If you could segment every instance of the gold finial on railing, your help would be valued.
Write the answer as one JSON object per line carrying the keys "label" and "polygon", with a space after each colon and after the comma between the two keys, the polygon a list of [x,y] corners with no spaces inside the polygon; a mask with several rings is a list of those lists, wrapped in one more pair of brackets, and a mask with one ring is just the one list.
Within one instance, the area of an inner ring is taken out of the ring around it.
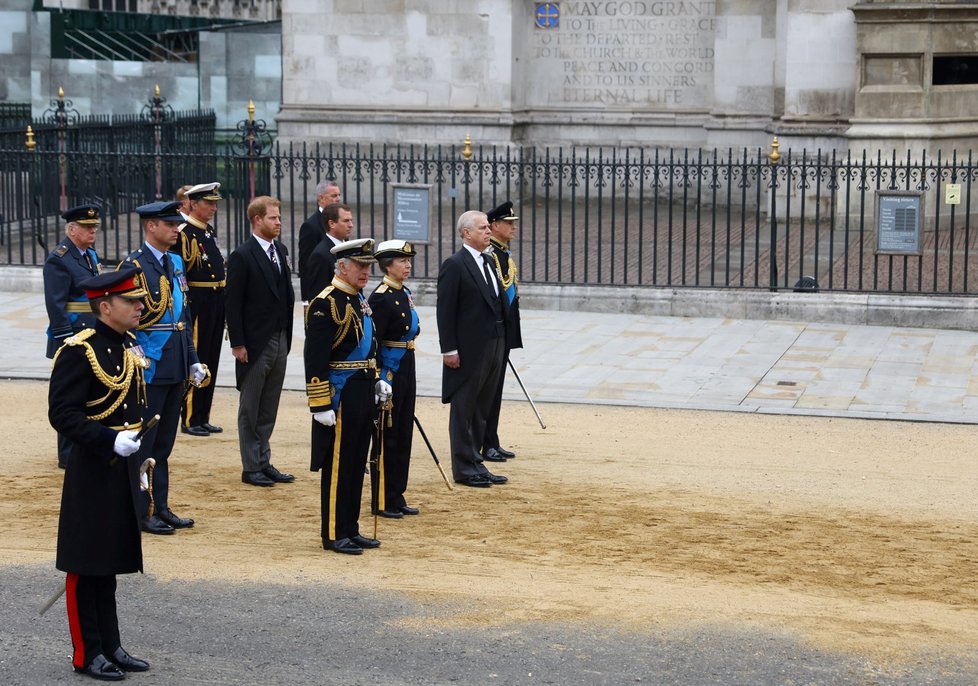
{"label": "gold finial on railing", "polygon": [[158,99],[159,97],[160,99],[160,88],[157,82],[154,87],[154,97]]}
{"label": "gold finial on railing", "polygon": [[26,147],[29,152],[33,152],[36,146],[36,142],[34,138],[34,133],[31,125],[28,125],[26,132]]}
{"label": "gold finial on railing", "polygon": [[771,146],[772,148],[769,154],[769,158],[770,162],[774,165],[778,164],[781,157],[779,150],[779,141],[776,135],[773,139]]}
{"label": "gold finial on railing", "polygon": [[64,92],[63,88],[59,85],[58,94],[58,99],[60,100],[64,100]]}
{"label": "gold finial on railing", "polygon": [[463,158],[467,161],[471,159],[472,155],[471,143],[472,143],[471,137],[468,133],[464,140],[464,147],[462,153]]}
{"label": "gold finial on railing", "polygon": [[253,100],[250,100],[247,109],[249,122],[254,122],[255,106]]}

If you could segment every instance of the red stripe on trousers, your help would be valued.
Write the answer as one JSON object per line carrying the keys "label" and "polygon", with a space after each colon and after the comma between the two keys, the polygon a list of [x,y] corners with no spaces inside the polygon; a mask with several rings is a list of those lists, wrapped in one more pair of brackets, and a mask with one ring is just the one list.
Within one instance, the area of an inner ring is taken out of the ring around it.
{"label": "red stripe on trousers", "polygon": [[66,588],[66,602],[69,628],[73,646],[73,656],[72,665],[78,668],[85,668],[85,648],[80,625],[77,602],[77,586],[79,575],[74,573],[67,573]]}

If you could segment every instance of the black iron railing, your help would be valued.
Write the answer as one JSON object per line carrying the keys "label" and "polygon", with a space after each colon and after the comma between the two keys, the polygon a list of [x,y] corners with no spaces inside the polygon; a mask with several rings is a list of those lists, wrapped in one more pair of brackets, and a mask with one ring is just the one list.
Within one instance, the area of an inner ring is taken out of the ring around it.
{"label": "black iron railing", "polygon": [[[96,199],[108,207],[98,247],[108,260],[123,254],[142,241],[133,208],[156,197],[158,169],[165,198],[183,184],[219,180],[225,197],[217,221],[225,248],[232,249],[249,234],[244,212],[252,194],[271,194],[283,200],[283,238],[295,254],[299,226],[315,209],[315,185],[323,179],[336,179],[353,210],[357,234],[382,240],[393,236],[393,187],[399,183],[428,185],[431,203],[428,242],[418,246],[414,274],[420,278],[435,278],[441,261],[459,247],[454,221],[466,208],[488,209],[510,198],[521,220],[512,247],[525,283],[628,285],[658,287],[704,287],[789,290],[801,283],[832,291],[970,295],[978,270],[972,219],[978,163],[970,155],[940,158],[786,151],[777,158],[768,150],[556,149],[387,145],[285,146],[257,147],[253,145],[215,152],[171,153],[65,152],[70,203]],[[10,264],[40,264],[45,256],[37,237],[50,246],[63,229],[47,198],[56,191],[57,152],[19,149],[0,150],[0,207],[3,244],[0,261]],[[911,255],[878,252],[877,193],[909,192],[919,199],[917,250]]]}

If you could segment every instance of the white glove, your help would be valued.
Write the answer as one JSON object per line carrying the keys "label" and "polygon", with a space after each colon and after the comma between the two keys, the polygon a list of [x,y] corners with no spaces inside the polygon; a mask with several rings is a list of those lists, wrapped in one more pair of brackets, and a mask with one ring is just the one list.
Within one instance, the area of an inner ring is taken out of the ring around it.
{"label": "white glove", "polygon": [[385,404],[392,394],[392,386],[383,380],[378,380],[375,386],[375,404]]}
{"label": "white glove", "polygon": [[331,410],[325,411],[313,414],[313,419],[317,422],[325,426],[331,427],[335,425],[336,421],[335,411]]}
{"label": "white glove", "polygon": [[113,450],[115,453],[123,457],[127,457],[139,450],[141,444],[141,440],[133,440],[138,433],[135,431],[119,431],[115,439]]}
{"label": "white glove", "polygon": [[199,386],[207,376],[207,371],[201,363],[196,363],[191,366],[190,370],[192,377],[192,381],[195,386]]}

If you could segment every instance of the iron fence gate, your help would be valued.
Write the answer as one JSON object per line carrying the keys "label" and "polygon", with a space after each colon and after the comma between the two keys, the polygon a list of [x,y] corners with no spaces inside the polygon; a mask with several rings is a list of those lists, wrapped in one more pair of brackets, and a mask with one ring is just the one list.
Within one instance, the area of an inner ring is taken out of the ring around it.
{"label": "iron fence gate", "polygon": [[[283,238],[294,257],[300,223],[316,209],[315,185],[323,179],[336,179],[353,210],[357,236],[391,238],[393,185],[403,183],[428,185],[431,200],[429,242],[418,245],[414,277],[434,278],[443,259],[460,247],[454,221],[466,208],[488,209],[511,198],[521,219],[513,247],[523,283],[791,289],[806,277],[821,290],[929,294],[970,294],[976,266],[972,220],[977,169],[972,155],[934,158],[788,151],[775,162],[765,150],[557,149],[379,145],[275,145],[250,155],[232,152],[89,152],[0,149],[0,263],[37,265],[64,229],[51,200],[59,193],[58,174],[66,174],[67,205],[93,200],[106,206],[97,249],[110,262],[132,249],[143,240],[133,208],[154,199],[158,188],[169,198],[181,184],[220,180],[225,198],[216,222],[225,248],[231,250],[249,235],[245,209],[252,193],[274,195],[283,201]],[[877,195],[902,191],[919,199],[917,250],[903,255],[878,251]],[[947,203],[956,184],[958,204]]]}

